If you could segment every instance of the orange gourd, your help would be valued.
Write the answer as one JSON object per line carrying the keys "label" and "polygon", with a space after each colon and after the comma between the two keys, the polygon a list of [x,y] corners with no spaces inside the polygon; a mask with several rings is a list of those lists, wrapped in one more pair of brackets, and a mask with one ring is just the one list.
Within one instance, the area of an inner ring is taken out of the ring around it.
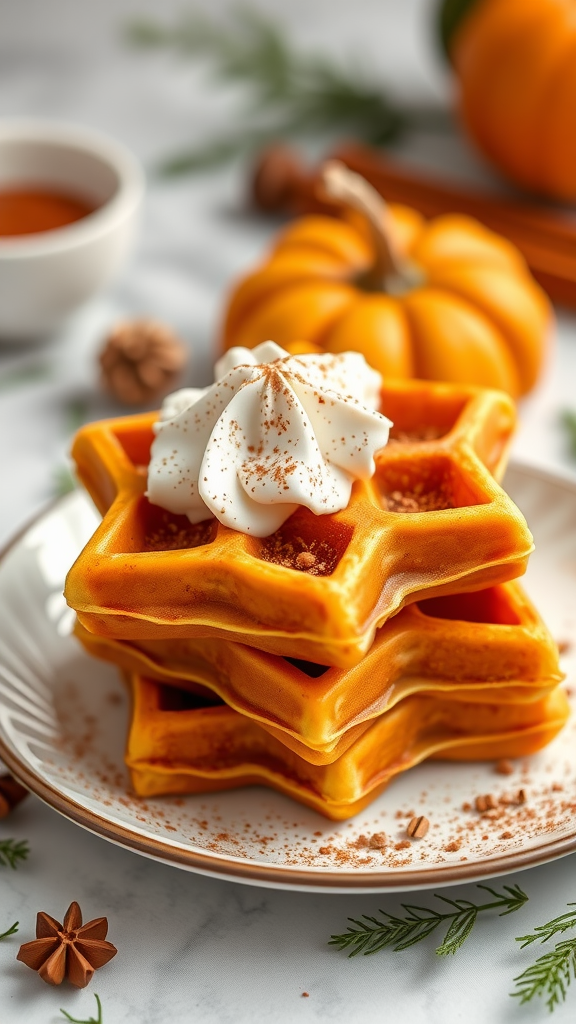
{"label": "orange gourd", "polygon": [[294,338],[305,340],[298,350],[358,351],[386,377],[415,377],[499,388],[517,397],[533,387],[541,369],[551,317],[550,304],[514,246],[470,218],[455,214],[426,222],[415,210],[401,206],[386,206],[380,196],[362,179],[340,165],[328,164],[323,178],[329,195],[343,204],[342,217],[306,216],[282,231],[265,263],[238,283],[228,301],[221,344],[252,347],[270,338],[289,349]]}
{"label": "orange gourd", "polygon": [[574,0],[446,0],[441,15],[448,30],[445,41],[458,78],[463,119],[472,137],[484,153],[514,182],[555,198],[571,201],[576,200],[576,134],[574,130],[574,112],[576,108],[576,22]]}

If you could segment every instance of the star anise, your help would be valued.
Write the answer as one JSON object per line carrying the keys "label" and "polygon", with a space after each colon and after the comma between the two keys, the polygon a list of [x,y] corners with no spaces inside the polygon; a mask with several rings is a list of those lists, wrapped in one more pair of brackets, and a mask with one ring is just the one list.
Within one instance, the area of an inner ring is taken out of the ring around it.
{"label": "star anise", "polygon": [[59,986],[65,978],[76,987],[84,987],[90,982],[95,970],[103,966],[117,954],[117,948],[105,939],[108,929],[108,922],[105,917],[97,918],[82,926],[82,915],[78,902],[72,902],[66,914],[62,925],[44,911],[37,914],[36,939],[23,944],[16,958],[37,972],[46,983]]}

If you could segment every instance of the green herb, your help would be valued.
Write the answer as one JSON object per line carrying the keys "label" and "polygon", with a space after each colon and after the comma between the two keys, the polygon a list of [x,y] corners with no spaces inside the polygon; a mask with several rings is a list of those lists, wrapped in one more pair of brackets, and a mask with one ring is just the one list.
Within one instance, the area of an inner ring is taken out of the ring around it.
{"label": "green herb", "polygon": [[387,947],[391,947],[396,953],[404,950],[428,937],[443,923],[449,923],[444,939],[436,949],[437,954],[443,956],[455,953],[469,936],[480,913],[489,910],[503,908],[499,916],[504,916],[520,909],[528,901],[528,896],[517,886],[505,886],[503,895],[483,884],[476,887],[485,890],[495,897],[494,901],[479,905],[466,900],[452,900],[438,894],[434,897],[455,909],[442,914],[434,909],[405,904],[401,904],[407,915],[401,918],[382,910],[378,912],[384,920],[363,915],[361,920],[349,919],[355,927],[349,927],[346,933],[332,936],[329,944],[335,945],[340,949],[351,949],[349,956],[374,954]]}
{"label": "green herb", "polygon": [[61,465],[55,468],[53,474],[53,493],[54,497],[63,497],[77,488],[77,484],[76,480],[68,466]]}
{"label": "green herb", "polygon": [[88,418],[89,412],[87,402],[82,398],[78,397],[68,401],[65,406],[65,415],[66,419],[65,424],[66,433],[71,435],[77,432],[84,424]]}
{"label": "green herb", "polygon": [[445,55],[450,60],[451,55],[450,52],[453,39],[459,28],[478,0],[441,0],[439,6],[438,17],[439,25],[438,24],[440,42]]}
{"label": "green herb", "polygon": [[[516,941],[521,942],[521,949],[537,941],[543,942],[547,941],[555,935],[560,934],[576,926],[576,911],[570,911],[556,918],[544,925],[537,926],[534,932],[525,936],[518,937]],[[576,907],[576,903],[569,903],[567,906]]]}
{"label": "green herb", "polygon": [[165,173],[177,174],[206,168],[254,150],[268,142],[287,136],[339,132],[378,145],[391,142],[412,129],[446,127],[451,116],[438,107],[403,106],[387,96],[379,85],[366,79],[357,69],[348,70],[320,54],[304,54],[294,49],[278,26],[253,10],[237,10],[226,26],[201,16],[190,14],[172,27],[165,27],[151,20],[136,20],[128,26],[128,39],[135,45],[148,48],[169,48],[202,62],[211,62],[214,79],[244,86],[252,97],[243,117],[235,120],[242,126],[232,134],[213,141],[205,147],[183,153],[167,161],[162,168]]}
{"label": "green herb", "polygon": [[18,861],[26,859],[29,853],[29,847],[27,841],[23,840],[17,842],[13,839],[0,840],[0,866],[8,866],[16,870],[18,865]]}
{"label": "green herb", "polygon": [[7,390],[20,386],[35,382],[39,380],[44,380],[50,376],[51,370],[49,365],[45,363],[35,363],[8,371],[0,375],[0,391]]}
{"label": "green herb", "polygon": [[14,934],[18,931],[18,927],[19,923],[17,920],[9,929],[4,932],[0,934],[0,941]]}
{"label": "green herb", "polygon": [[[550,1011],[566,998],[566,991],[571,981],[576,978],[576,935],[556,944],[554,949],[540,957],[515,979],[516,989],[511,995],[519,998],[522,1004],[528,1002],[535,996],[547,996],[546,1005]],[[554,936],[576,927],[576,909],[566,913],[541,926],[537,926],[533,933],[517,938],[522,948],[535,942],[546,942]],[[569,907],[576,907],[576,903],[570,903]]]}
{"label": "green herb", "polygon": [[568,410],[565,410],[561,416],[561,422],[567,432],[570,455],[574,458],[576,458],[576,412]]}
{"label": "green herb", "polygon": [[60,1007],[60,1011],[68,1021],[73,1022],[73,1024],[103,1024],[102,1009],[101,1002],[99,996],[95,992],[95,996],[98,1012],[98,1016],[96,1019],[91,1016],[86,1020],[81,1020],[73,1017],[66,1011]]}

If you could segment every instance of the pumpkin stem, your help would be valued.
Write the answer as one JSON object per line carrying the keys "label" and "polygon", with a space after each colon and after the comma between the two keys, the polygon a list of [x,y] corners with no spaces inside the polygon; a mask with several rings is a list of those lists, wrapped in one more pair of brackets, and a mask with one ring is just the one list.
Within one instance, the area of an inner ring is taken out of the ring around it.
{"label": "pumpkin stem", "polygon": [[393,240],[387,204],[373,186],[360,175],[346,167],[342,162],[335,160],[324,164],[321,171],[321,188],[330,198],[339,201],[363,214],[370,228],[374,250],[374,263],[357,283],[370,290],[404,290],[399,285],[406,280],[408,269],[399,256]]}

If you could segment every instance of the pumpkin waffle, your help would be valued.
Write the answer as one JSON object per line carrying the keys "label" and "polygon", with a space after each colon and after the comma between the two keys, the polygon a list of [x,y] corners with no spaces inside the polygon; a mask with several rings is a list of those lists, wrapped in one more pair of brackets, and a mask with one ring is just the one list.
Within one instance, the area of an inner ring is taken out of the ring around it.
{"label": "pumpkin waffle", "polygon": [[358,663],[371,646],[377,628],[406,604],[425,597],[480,589],[522,575],[533,542],[523,517],[493,477],[502,473],[515,418],[513,402],[500,392],[417,381],[389,382],[382,391],[382,411],[395,422],[391,443],[376,453],[376,473],[369,482],[356,481],[347,509],[320,517],[301,507],[271,537],[257,538],[238,533],[211,519],[193,526],[186,517],[166,512],[145,499],[146,475],[156,413],[89,424],[78,433],[72,449],[79,476],[105,517],[70,571],[64,594],[81,622],[90,632],[118,639],[153,639],[216,636],[241,642],[268,652],[346,668]]}
{"label": "pumpkin waffle", "polygon": [[347,670],[287,659],[218,638],[116,641],[90,633],[78,623],[76,633],[88,652],[116,664],[125,671],[143,674],[169,685],[180,686],[209,698],[211,691],[238,712],[254,720],[301,757],[314,764],[332,763],[368,728],[372,720],[411,695],[433,690],[449,699],[474,703],[522,703],[543,699],[561,680],[557,647],[536,610],[516,582],[472,593],[428,599],[405,607],[378,630],[374,643],[359,665]]}
{"label": "pumpkin waffle", "polygon": [[569,713],[566,694],[558,688],[543,700],[517,705],[468,704],[432,695],[412,695],[378,718],[334,764],[321,766],[309,764],[252,720],[213,699],[211,703],[189,693],[136,674],[132,675],[133,710],[126,755],[134,789],[141,796],[182,793],[199,793],[260,783],[278,790],[335,820],[348,818],[361,810],[382,791],[393,776],[427,758],[458,760],[496,759],[529,755],[547,744],[563,726]]}

